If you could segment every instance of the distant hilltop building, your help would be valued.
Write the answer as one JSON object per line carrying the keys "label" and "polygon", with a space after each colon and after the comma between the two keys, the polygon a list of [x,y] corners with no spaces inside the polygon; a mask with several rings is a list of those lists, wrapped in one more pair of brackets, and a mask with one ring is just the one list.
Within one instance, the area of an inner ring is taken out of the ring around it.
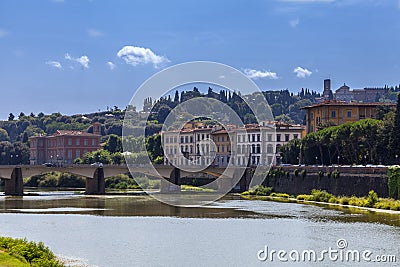
{"label": "distant hilltop building", "polygon": [[357,102],[367,103],[372,102],[379,102],[379,99],[385,95],[389,90],[387,86],[380,88],[379,87],[375,88],[371,88],[367,87],[362,89],[350,89],[350,87],[345,84],[336,90],[335,93],[332,93],[331,86],[331,79],[324,79],[324,88],[322,96],[316,100],[320,102],[335,100],[339,101],[352,102],[352,101]]}
{"label": "distant hilltop building", "polygon": [[381,97],[382,97],[388,92],[389,88],[386,87],[382,88],[373,88],[355,89],[351,90],[350,87],[345,84],[338,89],[337,89],[335,93],[334,94],[334,98],[339,101],[344,101],[348,102],[352,101],[361,102],[378,102]]}
{"label": "distant hilltop building", "polygon": [[46,163],[69,164],[73,163],[74,159],[82,157],[87,152],[92,152],[100,149],[101,123],[97,122],[93,124],[93,133],[83,132],[85,131],[67,130],[57,130],[53,135],[47,136],[38,136],[30,137],[30,164],[35,165]]}

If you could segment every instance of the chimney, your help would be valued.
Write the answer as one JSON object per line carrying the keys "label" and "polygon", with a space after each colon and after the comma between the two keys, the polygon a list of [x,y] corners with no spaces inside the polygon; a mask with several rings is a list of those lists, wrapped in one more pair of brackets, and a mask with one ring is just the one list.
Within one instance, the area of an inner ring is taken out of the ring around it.
{"label": "chimney", "polygon": [[93,134],[97,135],[101,135],[101,128],[102,124],[98,122],[94,122],[92,126],[93,126]]}

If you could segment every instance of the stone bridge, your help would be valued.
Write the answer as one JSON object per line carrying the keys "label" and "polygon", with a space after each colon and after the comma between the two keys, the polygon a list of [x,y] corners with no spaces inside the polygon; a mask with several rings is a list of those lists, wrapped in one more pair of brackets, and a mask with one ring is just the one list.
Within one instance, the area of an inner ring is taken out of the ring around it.
{"label": "stone bridge", "polygon": [[[85,194],[105,194],[105,178],[114,176],[120,174],[129,173],[130,171],[143,174],[161,179],[160,192],[167,193],[181,189],[177,187],[171,187],[171,183],[175,185],[180,185],[180,177],[194,173],[189,170],[184,171],[169,165],[128,165],[112,165],[97,166],[87,165],[68,165],[60,167],[48,167],[40,165],[0,165],[0,178],[5,179],[5,194],[10,195],[23,196],[23,178],[29,177],[35,175],[56,171],[60,172],[69,173],[82,176],[86,178],[86,183]],[[221,167],[210,167],[200,172],[216,177],[220,177],[217,181],[218,189],[222,191],[227,188],[231,188],[235,185],[232,184],[237,177],[238,173],[243,172],[246,174],[243,176],[244,180],[239,177],[241,191],[247,190],[249,179],[246,171],[247,167],[238,168],[224,173],[225,168]]]}

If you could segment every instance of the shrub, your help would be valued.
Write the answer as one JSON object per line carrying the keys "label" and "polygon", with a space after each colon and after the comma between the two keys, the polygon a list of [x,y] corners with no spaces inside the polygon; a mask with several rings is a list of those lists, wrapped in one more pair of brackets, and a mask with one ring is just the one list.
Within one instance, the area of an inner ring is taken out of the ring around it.
{"label": "shrub", "polygon": [[315,201],[326,202],[328,202],[330,198],[334,197],[333,196],[333,195],[324,190],[319,190],[313,189],[311,193]]}
{"label": "shrub", "polygon": [[294,172],[295,177],[298,177],[299,173],[298,169],[295,169]]}
{"label": "shrub", "polygon": [[290,195],[286,193],[276,193],[274,192],[269,195],[272,197],[277,197],[286,198],[290,198]]}
{"label": "shrub", "polygon": [[325,175],[324,174],[323,171],[319,171],[318,173],[318,177],[321,178]]}
{"label": "shrub", "polygon": [[249,190],[249,194],[251,195],[264,196],[269,196],[272,192],[272,187],[266,187],[261,185],[259,186],[258,186]]}
{"label": "shrub", "polygon": [[301,194],[297,196],[296,199],[298,200],[313,201],[314,199],[315,198],[311,195],[303,194]]}
{"label": "shrub", "polygon": [[301,175],[303,179],[306,177],[306,173],[307,174],[305,169],[304,168],[301,172]]}
{"label": "shrub", "polygon": [[11,255],[17,257],[17,258],[21,257],[28,262],[31,266],[44,267],[62,267],[62,264],[56,260],[56,258],[49,248],[45,246],[42,242],[37,243],[33,242],[29,242],[25,239],[15,239],[7,237],[0,237],[0,248],[2,248]]}
{"label": "shrub", "polygon": [[336,170],[334,170],[333,172],[332,170],[331,176],[336,179],[339,178],[340,174],[340,172]]}
{"label": "shrub", "polygon": [[368,207],[374,207],[374,206],[378,201],[378,197],[377,193],[373,190],[369,191],[368,197],[365,203],[365,206]]}

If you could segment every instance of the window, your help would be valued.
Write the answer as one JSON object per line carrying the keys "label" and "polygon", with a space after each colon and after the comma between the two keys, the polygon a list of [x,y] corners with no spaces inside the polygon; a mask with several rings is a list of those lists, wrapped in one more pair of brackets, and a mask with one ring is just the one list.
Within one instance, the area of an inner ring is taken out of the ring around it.
{"label": "window", "polygon": [[221,147],[222,151],[220,152],[225,152],[225,146],[223,144]]}
{"label": "window", "polygon": [[188,143],[188,136],[185,136],[185,143]]}
{"label": "window", "polygon": [[260,142],[261,141],[261,137],[260,134],[257,134],[257,141]]}
{"label": "window", "polygon": [[252,134],[252,142],[255,142],[256,138],[255,140],[255,134]]}
{"label": "window", "polygon": [[184,137],[181,137],[180,139],[180,143],[184,143]]}
{"label": "window", "polygon": [[72,159],[72,151],[70,148],[67,153],[68,153],[68,159]]}
{"label": "window", "polygon": [[281,142],[281,134],[277,134],[276,136],[277,138],[277,142]]}
{"label": "window", "polygon": [[314,113],[312,111],[311,115],[311,119],[314,119]]}
{"label": "window", "polygon": [[79,146],[80,144],[80,139],[78,137],[76,140],[76,145]]}
{"label": "window", "polygon": [[72,146],[72,138],[68,138],[68,146]]}
{"label": "window", "polygon": [[285,142],[288,142],[290,138],[290,135],[289,134],[285,134]]}
{"label": "window", "polygon": [[256,153],[259,154],[261,153],[260,144],[257,144],[256,149]]}
{"label": "window", "polygon": [[272,142],[272,134],[268,134],[268,141],[271,142]]}
{"label": "window", "polygon": [[298,139],[298,134],[294,134],[294,139]]}
{"label": "window", "polygon": [[200,134],[197,134],[197,141],[200,141]]}
{"label": "window", "polygon": [[241,147],[239,144],[237,147],[237,153],[240,154],[241,154]]}
{"label": "window", "polygon": [[190,136],[190,143],[193,143],[193,136]]}
{"label": "window", "polygon": [[96,144],[96,140],[94,139],[92,139],[92,146],[95,146]]}
{"label": "window", "polygon": [[205,135],[203,133],[202,135],[202,140],[206,139],[205,138]]}
{"label": "window", "polygon": [[76,158],[80,158],[81,155],[80,150],[76,150],[76,154],[75,152],[76,156]]}
{"label": "window", "polygon": [[331,117],[334,118],[336,118],[336,111],[332,111],[331,113]]}
{"label": "window", "polygon": [[220,141],[224,142],[224,136],[221,137],[222,140]]}
{"label": "window", "polygon": [[352,117],[352,111],[351,110],[347,110],[347,117],[350,118]]}
{"label": "window", "polygon": [[252,152],[253,154],[256,153],[256,149],[254,143],[252,146]]}
{"label": "window", "polygon": [[241,142],[241,135],[238,135],[237,138],[238,142]]}
{"label": "window", "polygon": [[207,133],[206,138],[209,139],[209,134],[208,135]]}
{"label": "window", "polygon": [[84,146],[88,146],[88,139],[84,139]]}
{"label": "window", "polygon": [[267,153],[272,154],[273,152],[273,146],[270,144],[268,144],[267,147]]}

